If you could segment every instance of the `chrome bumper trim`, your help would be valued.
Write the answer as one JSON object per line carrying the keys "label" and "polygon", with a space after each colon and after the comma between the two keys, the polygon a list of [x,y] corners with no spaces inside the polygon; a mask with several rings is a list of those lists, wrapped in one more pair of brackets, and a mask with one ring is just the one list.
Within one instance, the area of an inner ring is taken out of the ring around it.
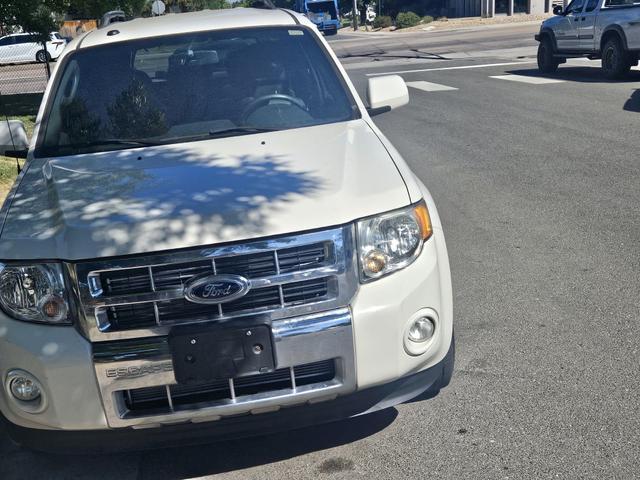
{"label": "chrome bumper trim", "polygon": [[292,381],[292,388],[236,397],[198,405],[197,409],[179,408],[168,414],[139,415],[128,411],[119,391],[144,387],[168,385],[176,383],[169,351],[159,347],[156,356],[147,355],[141,356],[122,354],[102,355],[95,359],[95,370],[102,393],[106,417],[110,427],[139,427],[184,422],[196,422],[225,416],[270,411],[286,406],[329,399],[355,391],[356,386],[354,345],[351,313],[347,307],[326,312],[277,320],[272,322],[276,368],[287,368],[329,359],[336,359],[336,374],[334,380],[298,387]]}

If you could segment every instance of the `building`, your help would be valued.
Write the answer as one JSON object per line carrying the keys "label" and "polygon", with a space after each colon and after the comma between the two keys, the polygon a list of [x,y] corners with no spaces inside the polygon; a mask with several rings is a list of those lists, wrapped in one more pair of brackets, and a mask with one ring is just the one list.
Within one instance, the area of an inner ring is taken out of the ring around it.
{"label": "building", "polygon": [[470,17],[474,16],[491,17],[502,14],[511,15],[519,13],[534,14],[541,14],[551,12],[553,0],[449,0],[448,5],[449,17]]}

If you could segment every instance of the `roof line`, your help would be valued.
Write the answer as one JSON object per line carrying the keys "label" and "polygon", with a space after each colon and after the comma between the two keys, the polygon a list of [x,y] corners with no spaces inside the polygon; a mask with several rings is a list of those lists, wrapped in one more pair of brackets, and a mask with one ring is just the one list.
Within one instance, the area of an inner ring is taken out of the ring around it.
{"label": "roof line", "polygon": [[76,46],[76,50],[78,50],[80,49],[82,44],[86,39],[86,38],[94,32],[98,30],[99,29],[95,29],[91,30],[85,35],[81,38]]}
{"label": "roof line", "polygon": [[296,25],[300,25],[300,23],[298,19],[293,13],[288,10],[283,8],[279,8],[279,10],[285,13],[291,17],[294,21]]}

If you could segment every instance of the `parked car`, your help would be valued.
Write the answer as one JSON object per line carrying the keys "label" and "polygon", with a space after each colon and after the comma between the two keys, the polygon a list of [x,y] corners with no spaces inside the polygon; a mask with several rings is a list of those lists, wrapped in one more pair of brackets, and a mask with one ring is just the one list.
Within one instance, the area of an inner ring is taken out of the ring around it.
{"label": "parked car", "polygon": [[[408,103],[408,89],[399,75],[370,78],[366,106],[318,29],[304,16],[288,11],[238,8],[132,20],[92,32],[68,44],[46,89],[29,149],[18,152],[27,162],[1,212],[0,257],[0,408],[12,439],[31,448],[69,452],[147,447],[261,433],[336,420],[393,406],[426,392],[431,396],[450,383],[454,360],[452,297],[449,263],[441,222],[431,195],[370,118]],[[0,138],[24,138],[16,132]],[[3,150],[20,150],[9,143]]]}
{"label": "parked car", "polygon": [[602,60],[602,72],[609,78],[619,78],[625,75],[633,65],[637,65],[640,52],[640,0],[573,0],[564,10],[561,5],[553,8],[556,16],[543,21],[540,32],[534,36],[539,43],[537,59],[540,71],[547,73],[556,71],[559,65],[566,62],[566,58],[583,57]]}
{"label": "parked car", "polygon": [[42,44],[38,40],[37,35],[27,33],[11,34],[0,38],[0,64],[4,64],[34,62],[43,62],[57,59],[64,49],[67,42],[61,35],[55,32],[51,32],[49,41],[46,42],[46,52]]}

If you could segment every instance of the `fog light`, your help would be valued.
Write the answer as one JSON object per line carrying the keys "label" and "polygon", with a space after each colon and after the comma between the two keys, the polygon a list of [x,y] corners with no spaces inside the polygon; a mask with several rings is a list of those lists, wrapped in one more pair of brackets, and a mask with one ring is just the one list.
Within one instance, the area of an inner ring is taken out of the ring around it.
{"label": "fog light", "polygon": [[10,390],[13,396],[20,401],[31,402],[40,398],[41,394],[41,390],[39,384],[34,378],[24,375],[18,375],[11,380],[10,385]]}
{"label": "fog light", "polygon": [[416,319],[410,327],[408,333],[408,338],[412,341],[418,343],[425,342],[432,338],[435,330],[435,325],[432,319],[427,317],[421,317]]}

